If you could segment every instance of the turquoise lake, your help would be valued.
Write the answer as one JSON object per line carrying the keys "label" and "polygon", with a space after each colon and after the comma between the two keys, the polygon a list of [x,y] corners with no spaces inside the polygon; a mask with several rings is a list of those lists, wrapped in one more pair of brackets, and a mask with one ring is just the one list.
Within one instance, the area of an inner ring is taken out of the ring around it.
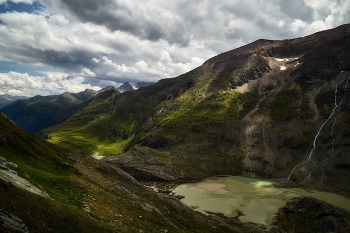
{"label": "turquoise lake", "polygon": [[283,207],[291,198],[301,196],[311,196],[337,206],[350,210],[350,199],[332,193],[320,192],[311,193],[304,190],[295,188],[285,189],[274,188],[272,182],[264,180],[234,176],[228,177],[216,177],[208,178],[199,183],[183,184],[177,187],[175,191],[177,195],[186,196],[181,201],[196,210],[206,214],[211,213],[221,213],[228,217],[236,217],[240,211],[245,215],[238,218],[243,222],[252,222],[267,225],[271,224],[273,216],[277,213],[279,208]]}

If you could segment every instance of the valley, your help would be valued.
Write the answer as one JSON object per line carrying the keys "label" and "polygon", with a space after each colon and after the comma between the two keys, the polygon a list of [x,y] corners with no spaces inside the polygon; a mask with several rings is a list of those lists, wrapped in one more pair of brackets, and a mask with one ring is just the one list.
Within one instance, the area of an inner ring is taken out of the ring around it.
{"label": "valley", "polygon": [[[7,165],[22,177],[28,179],[36,188],[46,192],[50,198],[39,196],[1,179],[0,194],[3,198],[0,209],[21,219],[31,232],[72,232],[76,231],[93,232],[98,230],[104,232],[259,232],[263,231],[276,232],[300,232],[303,227],[311,232],[349,231],[349,211],[312,198],[302,197],[288,200],[276,209],[272,228],[267,229],[263,221],[241,221],[239,217],[201,214],[184,204],[175,196],[166,193],[180,184],[197,182],[209,177],[220,176],[238,176],[272,181],[276,188],[295,188],[328,192],[350,199],[350,86],[350,30],[347,24],[333,29],[319,32],[309,36],[281,41],[259,40],[236,49],[218,55],[206,61],[202,66],[175,78],[163,79],[151,85],[120,93],[111,88],[99,93],[95,93],[68,108],[57,105],[58,97],[48,100],[57,111],[41,115],[40,106],[44,101],[34,103],[39,107],[34,109],[42,121],[41,125],[29,124],[36,135],[29,133],[11,121],[15,117],[20,117],[19,113],[0,115],[0,156],[17,166]],[[323,229],[315,213],[322,217],[330,216]],[[19,101],[26,104],[19,108],[24,111],[29,102]],[[155,185],[159,192],[154,192],[149,185]],[[23,117],[32,117],[27,111]],[[48,211],[52,216],[45,216]]]}

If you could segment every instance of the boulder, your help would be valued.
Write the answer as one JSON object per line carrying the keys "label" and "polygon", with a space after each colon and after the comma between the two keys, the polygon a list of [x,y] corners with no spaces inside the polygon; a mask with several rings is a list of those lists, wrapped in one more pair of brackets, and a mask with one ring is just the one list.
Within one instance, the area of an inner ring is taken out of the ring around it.
{"label": "boulder", "polygon": [[0,231],[3,232],[13,232],[24,233],[28,233],[29,231],[28,227],[23,223],[21,219],[16,216],[1,209],[0,210]]}

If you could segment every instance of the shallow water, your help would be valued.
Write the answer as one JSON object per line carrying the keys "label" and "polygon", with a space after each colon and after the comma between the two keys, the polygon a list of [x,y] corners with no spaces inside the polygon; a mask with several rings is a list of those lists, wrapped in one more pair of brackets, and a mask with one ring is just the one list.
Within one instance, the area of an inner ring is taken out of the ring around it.
{"label": "shallow water", "polygon": [[99,152],[95,152],[92,156],[91,154],[92,157],[98,160],[99,160],[105,157],[106,156],[103,156],[99,155]]}
{"label": "shallow water", "polygon": [[296,197],[300,195],[305,196],[311,196],[328,202],[332,204],[337,205],[350,210],[350,200],[344,197],[335,194],[322,192],[310,193],[301,189],[280,189],[274,188],[272,182],[258,179],[233,176],[229,177],[215,177],[209,178],[201,182],[193,184],[185,184],[178,186],[175,190],[177,195],[186,196],[181,201],[186,204],[199,211],[205,213],[211,212],[216,213],[221,213],[228,217],[236,217],[240,211],[245,215],[238,218],[243,222],[253,222],[267,225],[271,224],[273,216],[277,213],[279,208],[283,207],[291,198]]}
{"label": "shallow water", "polygon": [[93,155],[95,156],[91,156],[94,158],[98,160],[99,160],[105,157],[106,156]]}

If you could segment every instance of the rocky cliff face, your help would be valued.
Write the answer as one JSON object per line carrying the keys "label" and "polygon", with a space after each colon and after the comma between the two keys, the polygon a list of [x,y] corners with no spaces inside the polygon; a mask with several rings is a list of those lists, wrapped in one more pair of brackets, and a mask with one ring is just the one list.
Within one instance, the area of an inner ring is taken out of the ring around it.
{"label": "rocky cliff face", "polygon": [[[84,138],[95,139],[97,144],[109,146],[104,155],[113,155],[114,147],[123,147],[125,152],[118,160],[118,164],[141,174],[165,174],[179,180],[201,179],[207,176],[225,174],[269,178],[282,181],[281,186],[300,186],[350,194],[348,143],[350,110],[349,106],[350,46],[350,32],[349,25],[344,25],[334,29],[317,33],[306,37],[282,41],[260,40],[242,47],[219,55],[207,61],[200,67],[176,78],[162,80],[153,85],[139,90],[118,95],[111,93],[97,96],[86,105],[72,118],[62,124],[46,130],[42,133],[57,139],[53,142],[63,145],[81,144]],[[93,121],[88,128],[74,129],[74,124],[83,125]],[[77,133],[84,136],[78,140],[74,137]],[[58,132],[62,130],[66,133],[64,139]],[[97,132],[103,126],[103,135]],[[145,150],[153,151],[144,156]],[[96,132],[94,136],[86,132]]]}

